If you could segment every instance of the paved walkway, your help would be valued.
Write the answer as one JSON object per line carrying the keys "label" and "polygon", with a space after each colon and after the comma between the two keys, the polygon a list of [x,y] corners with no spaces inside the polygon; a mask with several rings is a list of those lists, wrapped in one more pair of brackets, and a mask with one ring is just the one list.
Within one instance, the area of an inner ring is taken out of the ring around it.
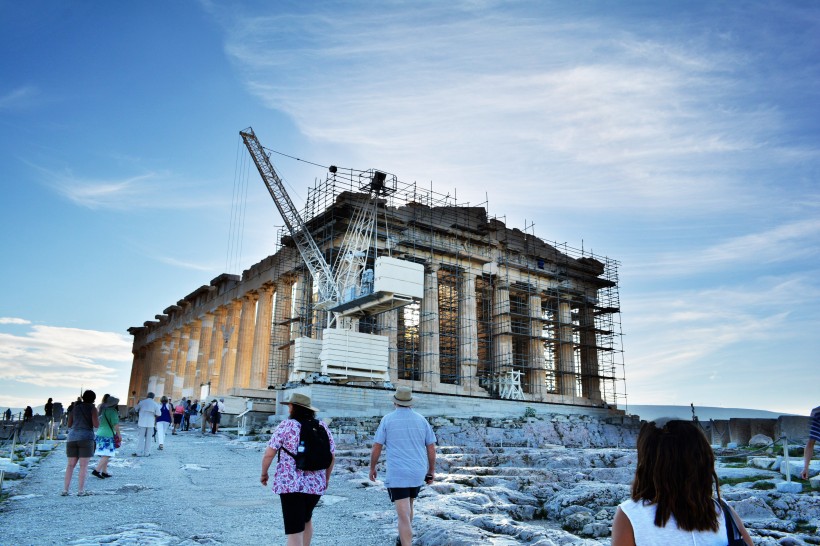
{"label": "paved walkway", "polygon": [[[102,480],[89,475],[87,486],[92,496],[77,497],[76,469],[70,497],[61,497],[66,458],[62,443],[36,467],[16,490],[15,495],[0,506],[0,545],[81,545],[100,544],[123,545],[202,545],[285,544],[279,498],[258,482],[265,441],[245,442],[233,441],[227,436],[187,432],[168,437],[164,452],[155,449],[150,457],[133,457],[135,426],[127,423],[124,427],[124,444],[118,457],[109,464],[110,479]],[[396,536],[394,514],[383,487],[370,487],[365,472],[339,461],[332,477],[329,491],[314,513],[314,545],[350,545],[363,546],[393,544]]]}

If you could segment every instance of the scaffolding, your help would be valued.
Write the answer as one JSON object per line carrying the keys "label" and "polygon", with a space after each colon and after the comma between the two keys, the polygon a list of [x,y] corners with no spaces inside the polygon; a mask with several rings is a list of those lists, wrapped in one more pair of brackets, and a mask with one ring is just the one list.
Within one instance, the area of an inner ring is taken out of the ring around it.
{"label": "scaffolding", "polygon": [[[379,211],[376,247],[366,261],[371,269],[377,256],[390,255],[425,265],[425,301],[413,304],[375,316],[361,316],[356,330],[390,337],[389,377],[412,383],[414,390],[497,397],[504,396],[507,377],[520,378],[520,388],[529,400],[571,404],[583,400],[598,405],[622,405],[626,401],[618,284],[618,261],[563,244],[548,243],[532,234],[506,227],[505,219],[488,215],[486,202],[477,206],[458,203],[454,194],[441,194],[417,184],[397,181],[394,190],[373,198],[366,193],[367,171],[335,168],[309,189],[302,217],[328,263],[335,263],[349,225],[358,208],[377,198]],[[285,384],[294,364],[294,340],[300,337],[321,339],[328,312],[316,308],[316,295],[305,267],[281,273],[292,276],[290,312],[272,321],[268,379],[271,385]],[[294,249],[291,237],[280,229],[277,253]],[[278,287],[275,299],[284,295]]]}

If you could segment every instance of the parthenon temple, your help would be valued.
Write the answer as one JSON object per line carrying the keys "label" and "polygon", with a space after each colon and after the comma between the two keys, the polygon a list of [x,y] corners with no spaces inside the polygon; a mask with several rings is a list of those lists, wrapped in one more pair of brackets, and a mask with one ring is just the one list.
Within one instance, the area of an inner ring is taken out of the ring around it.
{"label": "parthenon temple", "polygon": [[[360,377],[332,379],[336,384],[374,387],[408,385],[417,392],[485,398],[511,398],[533,403],[564,404],[599,408],[617,406],[625,397],[618,286],[618,261],[557,244],[549,244],[529,232],[508,228],[501,219],[489,216],[485,206],[460,205],[449,195],[442,195],[414,184],[401,184],[393,194],[378,198],[379,225],[376,236],[378,255],[386,254],[424,266],[422,301],[359,318],[353,325],[357,332],[381,336],[387,342],[385,381]],[[238,275],[225,273],[199,287],[144,324],[127,330],[133,335],[133,358],[129,394],[136,398],[148,391],[173,397],[230,396],[247,389],[278,390],[319,381],[332,382],[318,374],[306,373],[299,363],[312,346],[299,340],[321,340],[329,313],[318,306],[312,278],[290,235],[283,230],[278,234],[275,252]],[[360,200],[374,198],[334,174],[313,184],[303,214],[304,222],[329,263],[333,263]]]}

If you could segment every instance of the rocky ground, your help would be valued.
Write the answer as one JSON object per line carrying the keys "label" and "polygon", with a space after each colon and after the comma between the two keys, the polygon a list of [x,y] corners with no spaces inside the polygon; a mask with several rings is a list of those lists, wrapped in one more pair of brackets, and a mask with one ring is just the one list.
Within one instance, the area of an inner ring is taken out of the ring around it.
{"label": "rocky ground", "polygon": [[[435,419],[434,424],[440,439],[437,483],[424,489],[416,504],[415,545],[607,545],[615,506],[628,495],[635,462],[634,428],[562,417],[552,420],[533,419],[501,422]],[[129,457],[134,445],[126,425],[123,455],[110,463],[111,479],[89,478],[90,497],[60,497],[65,461],[61,443],[52,454],[34,461],[26,479],[4,483],[3,492],[11,494],[0,504],[0,545],[53,544],[170,545],[284,543],[279,498],[257,482],[265,435],[239,439],[230,434],[213,436],[190,432],[170,437],[165,450],[146,458]],[[368,443],[376,420],[331,423],[339,442],[338,461],[329,490],[314,515],[316,545],[385,545],[395,541],[395,518],[382,484],[367,481]],[[820,544],[820,495],[805,488],[801,493],[780,493],[775,484],[783,481],[777,458],[762,456],[726,460],[718,465],[723,494],[741,515],[758,546]]]}

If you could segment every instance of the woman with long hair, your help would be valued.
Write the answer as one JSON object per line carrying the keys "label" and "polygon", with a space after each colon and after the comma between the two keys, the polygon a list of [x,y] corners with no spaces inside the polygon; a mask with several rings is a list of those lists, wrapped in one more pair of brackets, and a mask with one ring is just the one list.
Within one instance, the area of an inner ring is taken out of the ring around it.
{"label": "woman with long hair", "polygon": [[100,457],[95,469],[91,472],[95,477],[103,479],[112,477],[107,471],[110,458],[116,455],[116,449],[114,436],[120,434],[118,405],[119,399],[106,393],[98,410],[100,424],[95,439],[96,450],[94,455]]}
{"label": "woman with long hair", "polygon": [[64,481],[64,489],[61,495],[65,496],[69,495],[69,490],[75,466],[79,463],[80,467],[78,478],[78,496],[84,496],[90,494],[85,489],[88,465],[95,448],[94,437],[95,439],[94,429],[99,427],[98,409],[93,405],[97,395],[92,390],[86,390],[83,394],[80,401],[76,403],[68,417],[68,425],[70,429],[66,444],[66,452],[68,459]]}
{"label": "woman with long hair", "polygon": [[733,509],[721,501],[713,451],[702,431],[693,422],[678,420],[660,420],[642,424],[637,443],[637,467],[631,491],[631,499],[620,504],[616,512],[612,529],[612,546],[726,546],[728,536],[724,515],[729,515],[734,521],[747,545],[753,545],[752,539]]}
{"label": "woman with long hair", "polygon": [[[280,495],[287,546],[302,546],[309,545],[313,536],[312,514],[316,505],[326,490],[335,460],[335,444],[331,433],[325,423],[315,420],[315,414],[319,409],[312,407],[310,397],[300,393],[293,393],[287,402],[282,402],[289,407],[289,418],[281,422],[274,431],[263,456],[260,482],[264,485],[268,484],[269,477],[268,470],[275,456],[279,451],[279,459],[276,465],[272,488],[273,492]],[[303,426],[322,427],[327,435],[331,456],[328,468],[319,470],[302,470],[297,468],[294,454],[300,453],[300,435]]]}

